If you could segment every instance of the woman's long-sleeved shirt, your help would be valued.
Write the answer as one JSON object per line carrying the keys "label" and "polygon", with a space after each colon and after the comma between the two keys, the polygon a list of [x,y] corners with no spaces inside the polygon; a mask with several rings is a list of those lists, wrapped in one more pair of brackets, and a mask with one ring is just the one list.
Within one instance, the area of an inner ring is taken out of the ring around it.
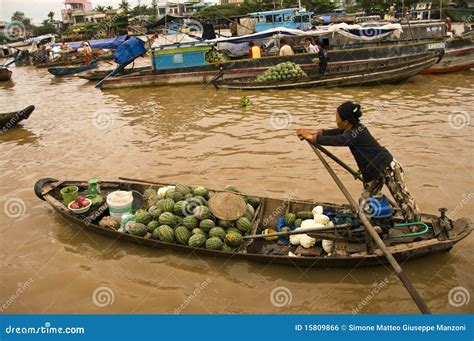
{"label": "woman's long-sleeved shirt", "polygon": [[354,157],[365,182],[371,181],[381,176],[383,172],[390,164],[393,159],[393,157],[387,149],[381,146],[364,125],[359,123],[354,125],[351,130],[347,131],[337,128],[323,130],[322,134],[316,135],[312,142],[319,145],[336,146],[348,146],[351,152]]}

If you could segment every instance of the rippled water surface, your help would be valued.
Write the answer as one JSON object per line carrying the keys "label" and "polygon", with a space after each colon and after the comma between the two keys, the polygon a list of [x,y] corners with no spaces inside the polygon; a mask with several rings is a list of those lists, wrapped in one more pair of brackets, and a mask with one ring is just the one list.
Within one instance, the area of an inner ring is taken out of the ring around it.
{"label": "rippled water surface", "polygon": [[[417,309],[396,277],[385,267],[350,269],[309,269],[206,258],[140,247],[84,232],[55,213],[33,194],[33,185],[38,178],[85,179],[96,176],[103,180],[115,180],[121,176],[176,183],[201,184],[218,189],[233,184],[246,193],[274,197],[292,196],[344,203],[344,198],[310,148],[294,136],[296,127],[333,127],[335,107],[345,100],[359,101],[364,109],[363,120],[373,133],[404,166],[408,186],[424,212],[437,213],[438,207],[447,207],[457,217],[474,215],[473,135],[472,112],[474,74],[470,72],[435,76],[418,76],[406,83],[386,86],[242,93],[192,86],[130,89],[103,91],[78,78],[55,79],[44,70],[14,67],[14,82],[0,85],[0,112],[9,112],[33,103],[37,108],[29,119],[0,137],[1,204],[0,219],[1,262],[0,301],[5,303],[2,311],[10,313],[247,313],[350,313],[360,303],[362,313],[416,313]],[[407,262],[403,268],[435,313],[473,313],[473,298],[460,308],[449,304],[448,294],[452,288],[462,287],[474,295],[473,240],[473,234],[449,252]],[[335,168],[353,195],[359,195],[362,186],[340,169]],[[336,154],[354,166],[348,150],[332,148]],[[245,94],[254,103],[248,108],[239,108],[239,100]],[[378,294],[372,295],[375,286],[388,282]],[[286,288],[271,301],[271,296],[279,286]],[[107,288],[99,298],[96,289]]]}

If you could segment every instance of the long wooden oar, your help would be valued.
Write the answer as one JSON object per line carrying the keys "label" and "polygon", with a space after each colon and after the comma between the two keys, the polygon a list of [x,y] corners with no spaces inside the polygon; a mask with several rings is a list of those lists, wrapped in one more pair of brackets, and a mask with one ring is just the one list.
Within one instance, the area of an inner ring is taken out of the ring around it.
{"label": "long wooden oar", "polygon": [[328,232],[335,231],[335,228],[340,228],[344,227],[345,228],[353,226],[350,224],[344,224],[342,225],[336,225],[335,227],[319,228],[305,228],[303,229],[284,232],[278,232],[266,234],[260,234],[244,236],[243,239],[254,239],[270,237],[279,236],[287,236],[292,235],[305,234],[313,232]]}
{"label": "long wooden oar", "polygon": [[420,310],[424,314],[431,314],[430,310],[411,282],[409,280],[404,273],[401,267],[395,259],[382,240],[379,236],[375,229],[346,188],[327,162],[322,155],[319,149],[314,146],[313,144],[308,141],[308,143],[312,148],[333,179],[349,202],[354,210],[358,213],[358,217],[363,224],[367,231],[376,243],[387,259],[389,263],[394,270],[401,281]]}

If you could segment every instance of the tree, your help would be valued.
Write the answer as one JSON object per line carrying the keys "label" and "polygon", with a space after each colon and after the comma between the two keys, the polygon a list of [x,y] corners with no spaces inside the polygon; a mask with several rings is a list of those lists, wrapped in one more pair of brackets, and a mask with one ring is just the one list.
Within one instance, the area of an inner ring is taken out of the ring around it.
{"label": "tree", "polygon": [[50,22],[53,22],[54,17],[55,13],[52,11],[50,11],[47,16],[49,18]]}
{"label": "tree", "polygon": [[130,7],[130,6],[127,0],[122,0],[122,1],[119,6],[119,8],[123,10],[126,14],[129,11]]}
{"label": "tree", "polygon": [[94,11],[105,13],[106,12],[106,8],[103,6],[98,5],[98,7],[97,5],[94,9]]}
{"label": "tree", "polygon": [[32,28],[31,19],[26,17],[24,13],[19,11],[15,11],[12,16],[11,19],[11,21],[15,21],[20,22],[24,25],[26,29],[28,29]]}
{"label": "tree", "polygon": [[34,36],[45,35],[45,34],[56,33],[56,29],[55,28],[48,20],[44,20],[41,26],[37,26],[33,27],[32,32]]}
{"label": "tree", "polygon": [[113,7],[110,5],[109,4],[106,8],[106,10],[113,10]]}

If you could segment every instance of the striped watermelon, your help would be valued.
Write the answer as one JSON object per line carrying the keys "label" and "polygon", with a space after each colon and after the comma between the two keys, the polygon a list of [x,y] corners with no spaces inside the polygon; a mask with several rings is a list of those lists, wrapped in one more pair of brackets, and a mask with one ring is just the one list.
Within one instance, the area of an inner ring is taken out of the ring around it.
{"label": "striped watermelon", "polygon": [[220,238],[216,237],[212,237],[208,239],[207,240],[205,243],[206,248],[210,250],[221,250],[223,246],[223,242]]}
{"label": "striped watermelon", "polygon": [[244,217],[247,218],[250,222],[254,220],[253,219],[254,215],[252,211],[247,208],[245,212]]}
{"label": "striped watermelon", "polygon": [[199,224],[200,229],[207,233],[208,232],[213,228],[215,227],[215,222],[209,219],[203,219]]}
{"label": "striped watermelon", "polygon": [[294,225],[294,226],[299,227],[301,226],[302,220],[303,219],[296,219]]}
{"label": "striped watermelon", "polygon": [[170,243],[174,243],[175,241],[175,236],[174,231],[170,226],[166,225],[162,225],[155,229],[155,230],[153,234],[155,234],[155,231],[157,231],[157,234],[160,240],[166,242]]}
{"label": "striped watermelon", "polygon": [[191,189],[186,185],[182,184],[178,184],[175,186],[175,190],[180,193],[184,195],[191,193]]}
{"label": "striped watermelon", "polygon": [[257,208],[260,204],[260,198],[256,197],[249,196],[248,198],[247,196],[247,201],[252,207]]}
{"label": "striped watermelon", "polygon": [[240,246],[243,242],[243,238],[241,234],[240,233],[230,232],[225,235],[225,239],[224,240],[226,245],[227,245],[231,247],[236,247]]}
{"label": "striped watermelon", "polygon": [[211,213],[208,207],[201,205],[202,206],[198,206],[194,209],[193,214],[197,219],[202,220],[210,218],[211,214]]}
{"label": "striped watermelon", "polygon": [[191,247],[201,247],[205,245],[207,238],[205,235],[201,234],[195,234],[191,236],[188,241],[188,245]]}
{"label": "striped watermelon", "polygon": [[173,227],[176,225],[176,220],[174,214],[169,212],[165,212],[161,214],[159,218],[159,223],[162,225],[167,225]]}
{"label": "striped watermelon", "polygon": [[205,232],[202,230],[198,228],[193,228],[191,232],[193,234],[191,235],[198,234],[202,234],[207,236],[206,232]]}
{"label": "striped watermelon", "polygon": [[186,245],[188,244],[188,241],[191,236],[191,232],[184,226],[179,226],[174,229],[176,240],[179,244]]}
{"label": "striped watermelon", "polygon": [[225,229],[227,229],[235,226],[234,222],[229,220],[223,220],[219,219],[217,225]]}
{"label": "striped watermelon", "polygon": [[296,218],[299,219],[305,220],[306,219],[314,219],[313,213],[310,211],[300,211],[296,213]]}
{"label": "striped watermelon", "polygon": [[153,220],[147,225],[148,231],[152,233],[156,228],[160,226],[160,223],[158,221],[154,220]]}
{"label": "striped watermelon", "polygon": [[190,230],[191,230],[198,227],[199,223],[198,219],[193,216],[187,216],[183,218],[182,224]]}
{"label": "striped watermelon", "polygon": [[196,196],[201,196],[205,198],[209,198],[208,197],[209,192],[208,192],[207,188],[203,187],[204,186],[200,186],[195,188],[194,187],[193,194]]}
{"label": "striped watermelon", "polygon": [[242,235],[242,231],[241,231],[234,227],[230,227],[232,228],[228,228],[226,231],[226,233],[237,233]]}
{"label": "striped watermelon", "polygon": [[221,239],[222,240],[224,240],[226,233],[224,229],[220,227],[214,227],[210,229],[209,233],[209,237],[217,237]]}
{"label": "striped watermelon", "polygon": [[236,221],[236,225],[237,229],[244,233],[245,233],[249,230],[251,226],[251,222],[245,217],[241,217]]}
{"label": "striped watermelon", "polygon": [[161,202],[161,207],[164,213],[165,212],[173,212],[175,203],[173,199],[169,198],[164,199],[160,200],[162,203]]}
{"label": "striped watermelon", "polygon": [[296,219],[296,215],[293,213],[287,213],[285,216],[285,225],[288,226],[294,226]]}
{"label": "striped watermelon", "polygon": [[174,204],[173,213],[178,216],[184,216],[183,209],[186,203],[186,201],[182,200],[180,201],[179,201]]}

